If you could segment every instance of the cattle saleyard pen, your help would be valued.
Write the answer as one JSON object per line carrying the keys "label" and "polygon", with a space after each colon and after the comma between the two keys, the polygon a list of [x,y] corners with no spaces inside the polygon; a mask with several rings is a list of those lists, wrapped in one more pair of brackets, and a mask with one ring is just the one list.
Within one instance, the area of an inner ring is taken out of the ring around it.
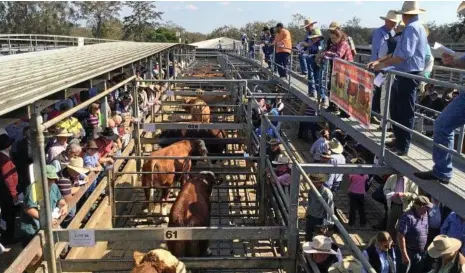
{"label": "cattle saleyard pen", "polygon": [[[138,108],[137,84],[161,83],[160,105],[153,105],[147,114],[140,117],[138,111],[134,112],[133,138],[116,162],[77,214],[67,229],[61,230],[51,226],[50,214],[41,209],[41,219],[46,225],[5,272],[10,273],[22,272],[43,247],[45,262],[34,272],[129,272],[133,267],[133,251],[145,252],[173,241],[209,240],[211,255],[202,257],[179,257],[189,270],[204,270],[208,272],[318,272],[311,258],[302,254],[300,236],[303,227],[299,221],[299,210],[304,202],[301,191],[306,190],[323,205],[334,222],[341,238],[369,272],[374,272],[341,222],[326,204],[309,179],[307,173],[352,173],[383,174],[392,172],[394,168],[408,176],[459,214],[463,215],[463,197],[457,181],[446,187],[420,181],[411,175],[431,158],[424,141],[415,140],[415,155],[407,161],[383,149],[385,133],[364,129],[353,119],[340,117],[319,109],[317,103],[306,95],[306,82],[292,72],[287,79],[279,79],[263,64],[232,51],[202,50],[176,44],[145,44],[117,42],[69,49],[24,54],[6,57],[12,67],[29,70],[19,75],[36,75],[45,70],[56,76],[48,82],[38,80],[35,86],[27,86],[24,93],[0,102],[3,121],[33,113],[34,172],[38,185],[44,181],[43,130],[96,101],[106,102],[106,95],[120,86],[133,91],[134,109]],[[316,122],[328,121],[344,131],[389,165],[355,165],[301,164],[288,134],[292,132],[292,124],[299,121]],[[211,227],[167,227],[166,218],[184,180],[170,186],[171,194],[166,200],[159,193],[162,188],[142,185],[142,177],[149,175],[190,174],[194,176],[203,171],[211,171],[223,179],[223,184],[214,186],[211,196]],[[266,143],[265,133],[269,128],[280,140],[282,149],[292,161],[292,181],[289,192],[285,191],[272,173],[270,180],[265,173],[272,166],[265,153]],[[261,137],[254,132],[252,109],[257,109],[259,98],[271,99],[281,97],[295,109],[297,102],[303,102],[317,109],[318,116],[283,115],[279,116],[261,115]],[[100,83],[104,90],[94,98],[43,124],[38,113],[42,108],[79,91]],[[225,131],[225,135],[201,136],[208,150],[208,155],[175,157],[151,156],[151,152],[178,141],[198,139],[196,133],[213,130]],[[167,68],[167,80],[154,80],[151,68],[142,80],[136,80],[135,69],[144,66],[153,67],[154,61],[169,63],[170,58],[173,62],[188,64],[172,75]],[[142,170],[142,165],[156,158],[198,162],[188,171],[161,172]],[[100,67],[82,61],[83,52],[100,56]],[[127,77],[110,87],[103,81],[123,72],[129,73]],[[461,178],[463,155],[456,155],[453,162]],[[66,59],[74,70],[61,70],[65,63],[54,63],[60,58]],[[202,98],[207,104],[191,106],[189,98]],[[50,58],[50,67],[39,62],[40,58]],[[150,190],[152,199],[147,201],[144,190]],[[90,211],[92,215],[86,223],[82,221]],[[21,102],[13,105],[5,103],[11,100]],[[34,67],[23,66],[25,62],[33,63]],[[94,203],[99,204],[95,210],[90,209]],[[199,122],[206,116],[209,122]],[[106,195],[100,196],[102,190],[106,190]],[[203,113],[208,106],[209,114]],[[192,112],[199,107],[201,112]],[[43,207],[51,206],[46,201]],[[43,189],[47,201],[47,190]]]}

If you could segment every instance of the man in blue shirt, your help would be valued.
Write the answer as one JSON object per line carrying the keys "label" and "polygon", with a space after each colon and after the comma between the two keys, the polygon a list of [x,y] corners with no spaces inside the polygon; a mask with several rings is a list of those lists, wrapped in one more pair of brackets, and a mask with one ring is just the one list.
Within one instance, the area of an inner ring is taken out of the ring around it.
{"label": "man in blue shirt", "polygon": [[[405,1],[401,11],[396,12],[402,15],[402,21],[407,25],[400,40],[397,44],[394,53],[383,58],[368,64],[368,68],[374,68],[376,72],[387,67],[394,66],[395,70],[415,75],[419,75],[424,70],[425,64],[425,50],[427,43],[427,38],[424,26],[420,23],[418,15],[426,11],[419,8],[417,1]],[[391,88],[390,114],[392,120],[410,129],[413,129],[414,121],[414,111],[417,88],[418,84],[415,80],[406,77],[396,76]],[[407,156],[412,136],[413,134],[396,126],[393,126],[393,132],[396,140],[386,144],[388,148],[394,148],[399,156]]]}
{"label": "man in blue shirt", "polygon": [[[435,122],[434,134],[433,139],[435,143],[444,145],[452,149],[454,148],[454,130],[465,125],[465,116],[463,110],[465,106],[465,93],[461,92],[458,97],[453,100],[443,111],[438,117]],[[449,152],[442,150],[434,145],[432,156],[434,164],[433,169],[430,171],[414,173],[414,175],[423,180],[435,180],[441,183],[447,184],[451,180],[453,171],[452,156]],[[457,68],[465,68],[465,56],[458,60],[455,60],[453,56],[448,54],[442,54],[442,63],[447,66],[451,66]],[[457,11],[460,14],[465,15],[465,6],[462,1]]]}
{"label": "man in blue shirt", "polygon": [[464,254],[465,252],[465,219],[461,217],[454,212],[451,212],[442,225],[440,230],[440,234],[447,235],[448,237],[455,238],[461,241],[462,243],[461,253]]}
{"label": "man in blue shirt", "polygon": [[311,43],[311,39],[308,37],[312,35],[313,28],[314,30],[314,26],[317,22],[316,21],[312,21],[311,18],[304,20],[304,24],[302,27],[306,30],[307,34],[306,34],[305,38],[300,44],[303,48],[303,50],[299,52],[298,56],[302,75],[306,75],[308,72],[307,66],[307,62],[304,54],[307,48]]}
{"label": "man in blue shirt", "polygon": [[[394,35],[393,30],[397,24],[399,20],[398,16],[394,10],[390,10],[386,16],[381,16],[380,18],[385,21],[384,25],[377,29],[373,31],[372,35],[371,50],[371,56],[370,61],[372,62],[384,57],[386,53],[381,51],[382,49]],[[379,113],[381,112],[380,104],[381,98],[381,87],[376,87],[373,94],[372,111]],[[376,116],[372,116],[372,123],[380,124],[380,123]]]}

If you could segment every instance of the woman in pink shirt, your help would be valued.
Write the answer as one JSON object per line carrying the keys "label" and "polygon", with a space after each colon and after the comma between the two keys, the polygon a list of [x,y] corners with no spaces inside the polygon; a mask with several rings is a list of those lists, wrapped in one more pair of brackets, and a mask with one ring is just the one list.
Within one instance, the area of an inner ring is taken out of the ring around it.
{"label": "woman in pink shirt", "polygon": [[369,180],[369,176],[365,174],[349,174],[349,185],[348,192],[350,201],[349,216],[349,226],[353,227],[355,225],[356,217],[356,211],[358,210],[360,218],[360,226],[363,227],[366,225],[366,218],[364,204],[364,199],[366,192],[366,186]]}

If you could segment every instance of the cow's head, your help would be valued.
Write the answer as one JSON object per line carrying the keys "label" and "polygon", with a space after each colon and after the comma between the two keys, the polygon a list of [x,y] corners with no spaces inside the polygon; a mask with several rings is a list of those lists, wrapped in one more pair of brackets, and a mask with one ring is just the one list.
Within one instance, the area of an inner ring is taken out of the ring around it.
{"label": "cow's head", "polygon": [[174,273],[185,272],[184,264],[181,262],[168,251],[163,249],[157,249],[151,251],[147,253],[143,253],[135,251],[133,255],[135,266],[131,272],[132,273]]}
{"label": "cow's head", "polygon": [[207,156],[208,152],[207,148],[204,141],[200,139],[196,140],[194,140],[193,143],[194,144],[192,148],[193,148],[192,155],[193,156]]}
{"label": "cow's head", "polygon": [[223,181],[222,177],[217,177],[213,172],[209,171],[201,171],[200,174],[204,180],[205,181],[211,186],[215,185],[219,185],[223,183]]}

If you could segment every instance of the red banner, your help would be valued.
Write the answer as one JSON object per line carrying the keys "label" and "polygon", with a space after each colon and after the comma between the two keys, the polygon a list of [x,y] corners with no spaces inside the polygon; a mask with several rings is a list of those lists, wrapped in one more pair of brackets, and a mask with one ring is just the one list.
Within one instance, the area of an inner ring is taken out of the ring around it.
{"label": "red banner", "polygon": [[374,89],[374,74],[366,70],[355,65],[346,63],[334,58],[331,81],[331,89],[330,96],[331,102],[335,103],[342,110],[359,121],[364,127],[369,127],[371,115],[372,93]]}

